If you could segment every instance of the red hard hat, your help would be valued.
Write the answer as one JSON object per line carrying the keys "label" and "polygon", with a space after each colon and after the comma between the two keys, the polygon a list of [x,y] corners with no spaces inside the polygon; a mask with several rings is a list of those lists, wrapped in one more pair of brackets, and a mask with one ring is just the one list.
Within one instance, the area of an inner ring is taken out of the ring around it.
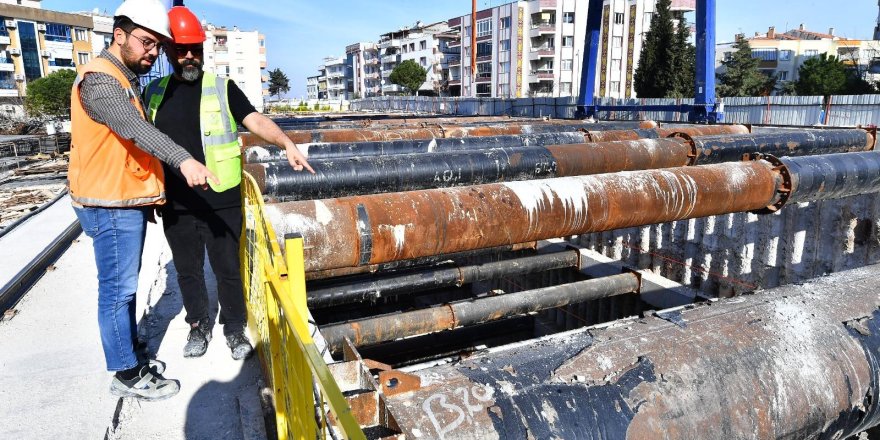
{"label": "red hard hat", "polygon": [[199,20],[191,10],[183,6],[176,6],[171,8],[168,14],[170,24],[170,28],[174,43],[181,44],[195,44],[202,43],[207,39],[203,28]]}

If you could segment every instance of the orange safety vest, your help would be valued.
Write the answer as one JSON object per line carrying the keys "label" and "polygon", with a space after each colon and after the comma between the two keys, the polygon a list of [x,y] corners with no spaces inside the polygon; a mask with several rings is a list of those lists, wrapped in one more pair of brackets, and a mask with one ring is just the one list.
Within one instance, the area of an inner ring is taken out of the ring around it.
{"label": "orange safety vest", "polygon": [[144,111],[127,78],[111,61],[101,58],[96,58],[83,67],[73,86],[71,97],[71,145],[68,183],[72,200],[84,206],[120,208],[164,204],[165,200],[163,169],[158,159],[138,148],[131,140],[122,138],[107,126],[96,122],[88,116],[81,103],[79,87],[83,77],[90,72],[104,73],[113,76],[127,92],[132,103],[144,118]]}

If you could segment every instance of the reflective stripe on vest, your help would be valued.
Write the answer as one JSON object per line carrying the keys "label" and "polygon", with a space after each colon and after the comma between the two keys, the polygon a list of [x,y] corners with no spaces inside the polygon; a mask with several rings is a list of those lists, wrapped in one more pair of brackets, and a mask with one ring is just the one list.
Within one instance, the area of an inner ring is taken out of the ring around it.
{"label": "reflective stripe on vest", "polygon": [[[200,133],[203,151],[205,155],[206,165],[220,180],[219,186],[209,182],[210,186],[218,193],[241,184],[241,165],[237,126],[230,111],[227,93],[227,79],[223,78],[219,82],[215,75],[205,72],[202,77],[201,84],[200,115]],[[155,122],[157,111],[162,102],[171,76],[167,76],[150,82],[146,90],[146,99],[148,103],[150,119]]]}

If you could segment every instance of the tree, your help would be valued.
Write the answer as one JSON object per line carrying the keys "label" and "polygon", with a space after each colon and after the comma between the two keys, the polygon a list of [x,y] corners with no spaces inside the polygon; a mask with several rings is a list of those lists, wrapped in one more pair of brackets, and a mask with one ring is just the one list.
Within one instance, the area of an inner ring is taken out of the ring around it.
{"label": "tree", "polygon": [[673,22],[673,16],[670,10],[671,0],[658,0],[656,12],[652,20],[641,50],[639,65],[635,73],[634,86],[637,96],[645,98],[660,98],[668,96],[670,92],[676,90],[677,80],[674,68],[676,61],[676,34]]}
{"label": "tree", "polygon": [[75,71],[70,69],[63,69],[28,83],[25,102],[28,113],[34,116],[66,116],[70,114],[70,106],[72,86],[77,75]]}
{"label": "tree", "polygon": [[690,29],[682,13],[679,17],[678,26],[675,37],[675,55],[676,57],[674,66],[675,76],[675,87],[666,95],[672,97],[694,97],[694,91],[696,75],[696,49],[693,44],[689,44]]}
{"label": "tree", "polygon": [[758,68],[760,60],[752,57],[752,52],[747,39],[739,38],[734,45],[734,51],[729,59],[721,62],[725,71],[717,76],[719,81],[715,92],[722,97],[747,96],[765,96],[770,94],[776,86],[776,77],[764,74]]}
{"label": "tree", "polygon": [[826,96],[843,93],[847,90],[848,74],[845,65],[835,57],[823,53],[816,57],[811,58],[805,61],[803,65],[799,68],[799,77],[795,86],[798,94],[804,96]]}
{"label": "tree", "polygon": [[392,83],[402,86],[411,94],[415,95],[426,80],[427,76],[427,71],[421,66],[413,60],[405,60],[392,70],[389,78]]}
{"label": "tree", "polygon": [[283,94],[288,92],[290,90],[288,77],[278,67],[269,72],[269,81],[268,90],[270,95],[278,97]]}

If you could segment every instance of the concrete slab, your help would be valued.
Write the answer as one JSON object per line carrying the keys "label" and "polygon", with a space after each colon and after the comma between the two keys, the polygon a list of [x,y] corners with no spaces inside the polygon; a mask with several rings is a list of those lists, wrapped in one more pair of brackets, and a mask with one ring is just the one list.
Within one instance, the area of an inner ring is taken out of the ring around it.
{"label": "concrete slab", "polygon": [[[181,393],[162,402],[146,403],[112,397],[108,391],[111,375],[106,372],[98,334],[96,313],[97,282],[91,240],[82,235],[57,262],[54,270],[43,277],[16,307],[18,313],[10,321],[0,322],[0,421],[0,438],[46,439],[57,438],[161,439],[250,439],[265,436],[259,397],[262,381],[259,364],[255,357],[243,362],[232,360],[220,327],[214,329],[214,338],[205,357],[185,360],[181,353],[189,329],[183,319],[182,305],[173,264],[160,226],[149,225],[138,296],[138,311],[144,313],[139,322],[139,334],[149,337],[149,345],[167,365],[166,376],[181,380]],[[209,279],[209,291],[216,296],[215,282]]]}

